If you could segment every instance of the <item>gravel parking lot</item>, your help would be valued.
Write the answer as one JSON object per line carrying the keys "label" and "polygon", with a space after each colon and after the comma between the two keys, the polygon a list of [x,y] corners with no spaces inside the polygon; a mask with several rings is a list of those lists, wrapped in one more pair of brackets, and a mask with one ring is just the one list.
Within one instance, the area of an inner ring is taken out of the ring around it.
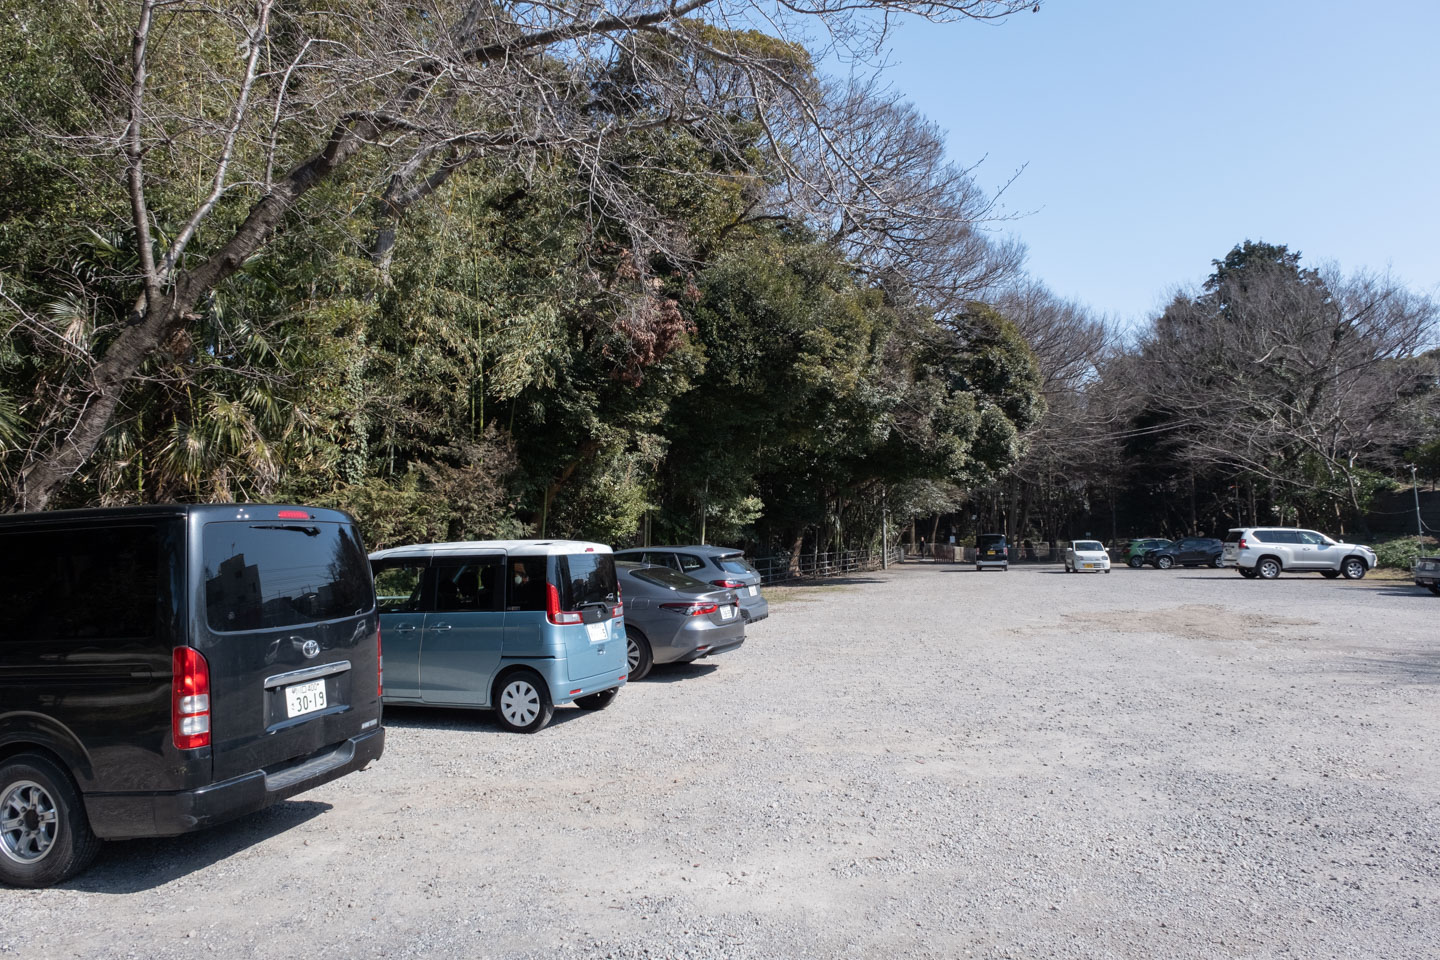
{"label": "gravel parking lot", "polygon": [[657,670],[597,715],[566,708],[537,736],[504,734],[486,714],[387,709],[388,749],[379,764],[253,817],[189,838],[110,845],[94,868],[62,889],[0,892],[0,955],[39,957],[1017,957],[1440,957],[1440,599],[1398,581],[1242,580],[1230,570],[1116,570],[1111,576],[1066,575],[1049,566],[979,574],[958,565],[911,565],[820,587],[772,591],[772,618],[752,628],[746,646],[711,663]]}

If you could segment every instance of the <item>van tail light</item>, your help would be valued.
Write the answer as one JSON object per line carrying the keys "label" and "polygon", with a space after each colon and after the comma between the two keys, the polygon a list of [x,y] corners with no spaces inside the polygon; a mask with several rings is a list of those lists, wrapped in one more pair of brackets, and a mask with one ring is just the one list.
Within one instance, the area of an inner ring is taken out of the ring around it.
{"label": "van tail light", "polygon": [[564,611],[560,610],[560,602],[557,588],[555,584],[547,582],[547,618],[550,623],[559,625],[566,624],[578,624],[584,621],[580,612]]}
{"label": "van tail light", "polygon": [[745,588],[746,584],[740,581],[729,579],[713,580],[710,584],[720,587],[730,589],[741,589]]}
{"label": "van tail light", "polygon": [[661,608],[677,611],[687,616],[698,616],[714,614],[720,608],[716,602],[693,602],[691,603],[666,603],[660,604]]}
{"label": "van tail light", "polygon": [[172,739],[177,749],[188,750],[209,746],[211,742],[210,680],[207,660],[194,648],[181,646],[173,649],[172,662]]}
{"label": "van tail light", "polygon": [[382,631],[377,618],[376,648],[377,650],[377,697],[383,697],[383,651],[381,639],[382,635]]}

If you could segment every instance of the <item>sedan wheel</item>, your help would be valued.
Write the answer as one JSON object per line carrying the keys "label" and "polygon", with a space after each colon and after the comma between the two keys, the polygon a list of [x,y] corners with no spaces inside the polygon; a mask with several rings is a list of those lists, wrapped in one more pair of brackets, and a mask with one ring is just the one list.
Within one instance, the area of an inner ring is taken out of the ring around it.
{"label": "sedan wheel", "polygon": [[633,682],[644,678],[650,671],[653,664],[653,654],[647,639],[637,629],[626,627],[627,649],[628,679]]}
{"label": "sedan wheel", "polygon": [[544,682],[534,671],[524,670],[508,675],[497,688],[496,713],[501,725],[514,732],[533,733],[543,728],[553,716],[554,706]]}
{"label": "sedan wheel", "polygon": [[1174,559],[1167,555],[1163,555],[1156,558],[1155,564],[1158,569],[1165,570],[1171,569],[1174,564]]}
{"label": "sedan wheel", "polygon": [[1342,564],[1342,574],[1346,579],[1355,580],[1363,579],[1366,573],[1366,567],[1363,561],[1356,558],[1349,558]]}
{"label": "sedan wheel", "polygon": [[1268,557],[1263,559],[1257,564],[1255,569],[1258,576],[1263,579],[1270,580],[1277,579],[1281,572],[1281,565],[1277,560]]}
{"label": "sedan wheel", "polygon": [[1217,557],[1211,561],[1211,566],[1217,569],[1220,569],[1224,567],[1223,557]]}

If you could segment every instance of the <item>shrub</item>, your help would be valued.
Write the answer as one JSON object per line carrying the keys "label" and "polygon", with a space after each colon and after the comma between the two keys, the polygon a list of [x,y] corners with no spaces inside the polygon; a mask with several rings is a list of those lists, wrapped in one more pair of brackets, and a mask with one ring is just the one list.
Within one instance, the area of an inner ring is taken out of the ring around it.
{"label": "shrub", "polygon": [[1375,544],[1374,548],[1377,555],[1377,566],[1381,568],[1394,568],[1407,570],[1411,568],[1416,557],[1422,554],[1433,554],[1437,552],[1437,542],[1436,538],[1409,536]]}

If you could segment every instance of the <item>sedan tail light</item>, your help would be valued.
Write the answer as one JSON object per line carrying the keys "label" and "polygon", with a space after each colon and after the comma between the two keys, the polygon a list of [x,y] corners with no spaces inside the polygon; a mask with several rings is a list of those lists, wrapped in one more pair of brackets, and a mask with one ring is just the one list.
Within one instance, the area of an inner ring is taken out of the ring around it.
{"label": "sedan tail light", "polygon": [[677,611],[687,616],[698,616],[714,614],[719,608],[716,602],[692,602],[690,603],[666,603],[660,604],[661,608]]}

